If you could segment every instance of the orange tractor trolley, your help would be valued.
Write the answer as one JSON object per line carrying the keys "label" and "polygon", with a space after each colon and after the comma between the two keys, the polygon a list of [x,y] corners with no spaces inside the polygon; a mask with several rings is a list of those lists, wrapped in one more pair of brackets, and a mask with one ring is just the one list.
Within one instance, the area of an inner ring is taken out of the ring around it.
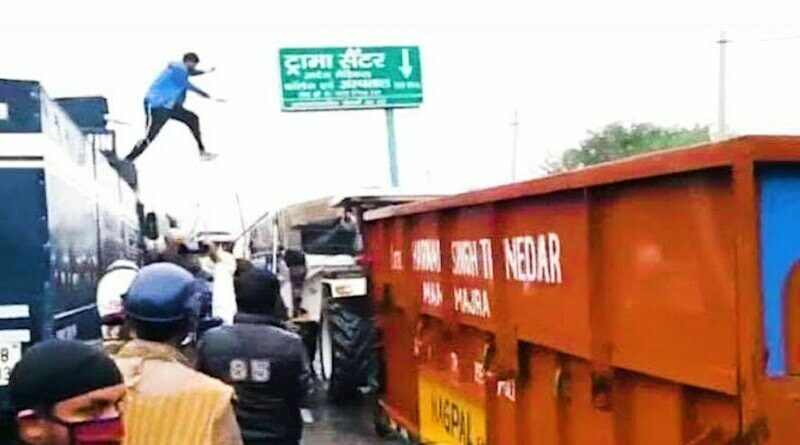
{"label": "orange tractor trolley", "polygon": [[384,392],[380,401],[379,427],[398,429],[416,442],[444,444],[670,444],[800,444],[800,137],[752,136],[688,148],[665,151],[526,182],[373,211],[365,214],[364,235],[384,366]]}

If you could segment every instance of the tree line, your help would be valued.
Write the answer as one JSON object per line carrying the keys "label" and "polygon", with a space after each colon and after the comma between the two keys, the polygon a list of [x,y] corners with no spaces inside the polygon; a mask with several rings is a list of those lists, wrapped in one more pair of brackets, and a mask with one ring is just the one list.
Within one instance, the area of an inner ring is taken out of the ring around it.
{"label": "tree line", "polygon": [[568,149],[557,157],[549,157],[544,163],[543,168],[547,174],[554,174],[578,169],[588,166],[640,154],[676,147],[691,145],[710,141],[709,126],[679,127],[664,127],[649,123],[637,123],[626,125],[619,123],[613,123],[606,126],[599,131],[590,131],[587,138],[580,142],[578,147]]}

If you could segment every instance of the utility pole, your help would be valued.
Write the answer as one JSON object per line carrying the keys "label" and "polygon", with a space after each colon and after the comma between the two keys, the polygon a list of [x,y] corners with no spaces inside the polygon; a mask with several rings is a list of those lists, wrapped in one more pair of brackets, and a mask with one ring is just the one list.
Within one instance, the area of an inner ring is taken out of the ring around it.
{"label": "utility pole", "polygon": [[725,139],[727,135],[726,112],[726,50],[729,40],[727,40],[724,32],[722,32],[720,38],[717,42],[719,45],[719,77],[717,129],[717,139],[721,140]]}
{"label": "utility pole", "polygon": [[512,155],[511,158],[511,178],[512,182],[516,182],[517,170],[517,151],[518,133],[519,121],[518,116],[518,112],[516,109],[514,112],[514,119],[511,125],[513,129]]}

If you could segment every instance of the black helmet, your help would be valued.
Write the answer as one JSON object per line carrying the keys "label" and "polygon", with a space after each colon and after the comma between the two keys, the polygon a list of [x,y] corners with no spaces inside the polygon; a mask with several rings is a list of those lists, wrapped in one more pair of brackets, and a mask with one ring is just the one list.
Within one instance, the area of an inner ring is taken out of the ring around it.
{"label": "black helmet", "polygon": [[170,263],[155,263],[142,268],[126,294],[124,300],[124,308],[127,316],[135,320],[154,323],[168,323],[190,319],[196,315],[199,303],[198,298],[198,288],[195,278],[183,268]]}

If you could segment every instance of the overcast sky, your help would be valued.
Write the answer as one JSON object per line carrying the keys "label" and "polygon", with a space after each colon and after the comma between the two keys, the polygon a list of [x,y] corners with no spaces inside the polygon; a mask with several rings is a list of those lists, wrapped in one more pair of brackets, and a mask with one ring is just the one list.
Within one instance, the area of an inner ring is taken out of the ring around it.
{"label": "overcast sky", "polygon": [[165,65],[187,51],[198,52],[205,67],[216,67],[218,72],[194,80],[197,85],[229,102],[220,104],[191,97],[186,106],[199,114],[208,149],[222,155],[216,163],[200,165],[190,133],[180,124],[170,123],[139,162],[143,196],[180,215],[188,225],[199,211],[209,223],[235,229],[240,225],[233,193],[239,192],[247,221],[277,205],[388,183],[385,119],[382,110],[337,112],[285,113],[280,111],[279,47],[419,45],[422,59],[424,103],[420,109],[398,110],[396,119],[401,185],[416,190],[457,191],[508,182],[511,176],[512,125],[515,109],[519,114],[518,178],[535,177],[544,158],[576,145],[590,131],[611,122],[651,122],[663,125],[714,125],[717,111],[718,37],[723,29],[729,37],[728,124],[734,133],[797,133],[800,129],[800,62],[800,3],[757,1],[523,1],[359,1],[306,0],[301,2],[206,2],[130,1],[126,2],[88,1],[27,2],[7,0],[0,21],[0,77],[40,80],[51,96],[102,95],[109,97],[112,117],[131,125],[118,125],[118,150],[124,155],[143,133],[142,98],[149,84]]}

